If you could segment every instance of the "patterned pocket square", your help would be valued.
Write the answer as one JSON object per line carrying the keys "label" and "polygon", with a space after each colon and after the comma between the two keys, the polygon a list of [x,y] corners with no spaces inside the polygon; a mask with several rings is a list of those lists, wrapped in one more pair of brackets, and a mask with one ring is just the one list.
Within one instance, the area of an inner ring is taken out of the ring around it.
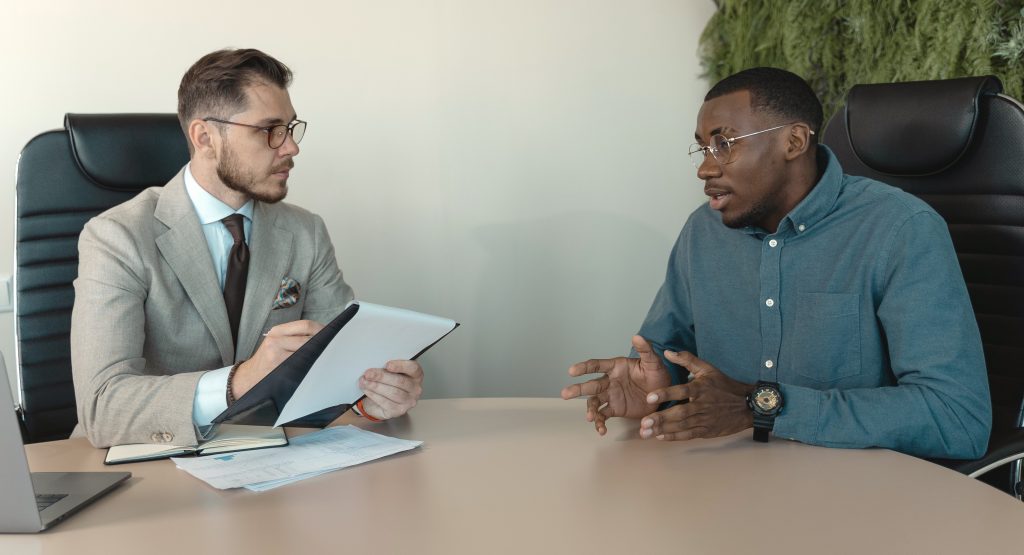
{"label": "patterned pocket square", "polygon": [[287,308],[292,306],[297,303],[301,296],[301,285],[295,280],[289,277],[285,277],[282,281],[272,306],[272,310]]}

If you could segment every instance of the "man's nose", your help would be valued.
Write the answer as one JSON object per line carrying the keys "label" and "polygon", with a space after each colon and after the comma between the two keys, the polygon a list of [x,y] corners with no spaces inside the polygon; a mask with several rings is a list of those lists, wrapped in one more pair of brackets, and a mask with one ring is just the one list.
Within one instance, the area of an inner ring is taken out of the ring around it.
{"label": "man's nose", "polygon": [[301,151],[294,139],[292,133],[288,132],[285,140],[277,150],[279,156],[285,156],[289,155],[294,157]]}
{"label": "man's nose", "polygon": [[703,160],[702,163],[698,166],[697,171],[698,178],[702,180],[706,180],[710,178],[720,177],[722,173],[722,167],[712,155],[706,155]]}

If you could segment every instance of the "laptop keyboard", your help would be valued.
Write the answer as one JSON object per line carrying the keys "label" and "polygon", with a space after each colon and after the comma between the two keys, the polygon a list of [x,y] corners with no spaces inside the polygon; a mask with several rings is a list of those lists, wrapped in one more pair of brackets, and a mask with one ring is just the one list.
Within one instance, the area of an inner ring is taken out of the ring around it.
{"label": "laptop keyboard", "polygon": [[35,494],[38,510],[42,511],[68,495],[66,494]]}

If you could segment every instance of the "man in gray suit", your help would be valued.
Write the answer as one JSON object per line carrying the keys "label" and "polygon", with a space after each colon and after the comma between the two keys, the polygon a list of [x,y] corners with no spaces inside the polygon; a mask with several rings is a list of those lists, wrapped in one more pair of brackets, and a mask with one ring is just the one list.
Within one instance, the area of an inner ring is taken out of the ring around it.
{"label": "man in gray suit", "polygon": [[[166,186],[147,189],[135,198],[92,219],[83,230],[79,243],[80,261],[72,319],[71,350],[79,423],[72,435],[85,435],[97,447],[130,443],[196,444],[213,418],[241,396],[344,309],[354,295],[340,272],[326,228],[320,216],[280,201],[286,196],[288,179],[306,123],[298,119],[287,91],[292,72],[277,60],[257,50],[221,50],[204,56],[187,71],[180,84],[178,114],[189,144],[191,160]],[[357,408],[370,420],[400,416],[414,406],[422,391],[423,369],[414,361],[390,361],[385,368],[367,369],[359,383],[366,395]]]}

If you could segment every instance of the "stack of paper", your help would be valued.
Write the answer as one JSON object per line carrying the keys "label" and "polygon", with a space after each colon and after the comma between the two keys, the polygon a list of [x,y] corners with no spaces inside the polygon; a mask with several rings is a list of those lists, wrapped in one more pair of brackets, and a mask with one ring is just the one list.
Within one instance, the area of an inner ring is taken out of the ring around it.
{"label": "stack of paper", "polygon": [[287,447],[283,447],[194,458],[172,458],[177,467],[219,489],[243,487],[253,491],[263,491],[346,467],[352,466],[418,447],[422,442],[392,438],[363,430],[353,426],[337,426],[293,438]]}

